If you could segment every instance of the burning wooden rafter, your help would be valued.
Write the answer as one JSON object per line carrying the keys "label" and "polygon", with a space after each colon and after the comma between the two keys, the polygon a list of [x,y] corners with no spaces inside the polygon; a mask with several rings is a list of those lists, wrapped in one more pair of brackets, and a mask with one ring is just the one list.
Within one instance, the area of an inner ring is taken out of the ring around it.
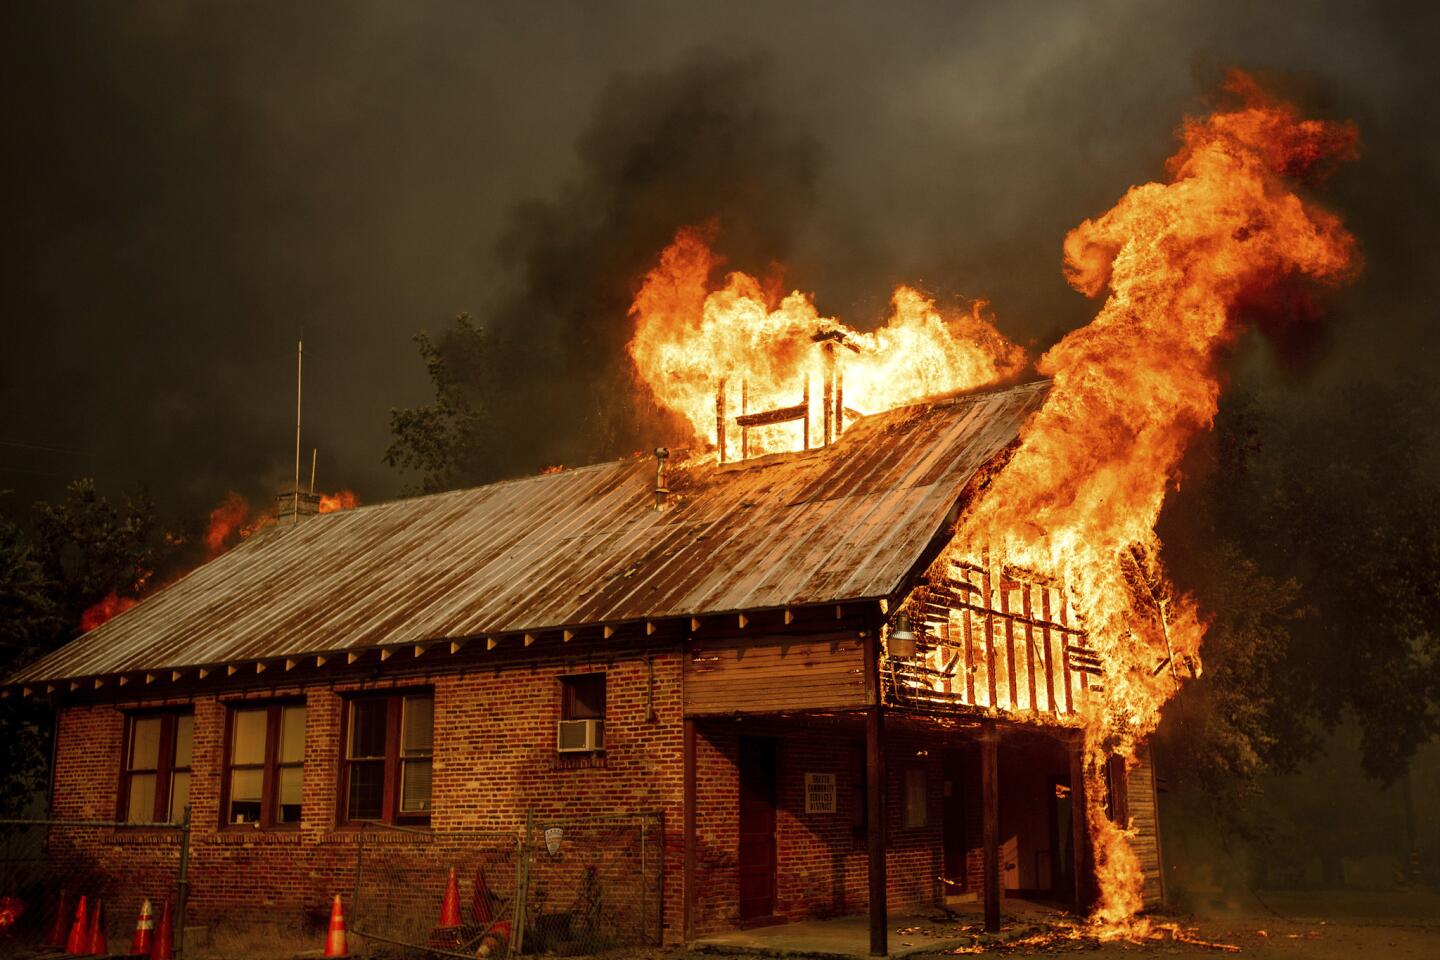
{"label": "burning wooden rafter", "polygon": [[[812,401],[810,376],[807,372],[802,379],[800,402],[794,404],[753,412],[749,410],[749,379],[741,379],[740,413],[732,419],[729,415],[726,379],[718,381],[716,396],[716,430],[718,459],[723,465],[729,458],[727,428],[731,419],[740,429],[740,460],[750,459],[750,429],[799,422],[802,430],[802,450],[811,450],[811,415]],[[860,413],[844,405],[844,370],[837,357],[837,346],[844,346],[858,353],[859,349],[839,330],[818,330],[811,338],[822,352],[823,383],[822,388],[822,445],[828,446],[843,433],[847,416],[853,419],[860,417]]]}
{"label": "burning wooden rafter", "polygon": [[1090,690],[1089,677],[1104,675],[1100,656],[1087,645],[1085,634],[1071,618],[1067,597],[1058,582],[995,562],[986,554],[979,563],[942,560],[902,606],[918,638],[914,656],[886,656],[887,691],[897,702],[938,710],[997,710],[1064,717],[1074,715],[1077,699]]}

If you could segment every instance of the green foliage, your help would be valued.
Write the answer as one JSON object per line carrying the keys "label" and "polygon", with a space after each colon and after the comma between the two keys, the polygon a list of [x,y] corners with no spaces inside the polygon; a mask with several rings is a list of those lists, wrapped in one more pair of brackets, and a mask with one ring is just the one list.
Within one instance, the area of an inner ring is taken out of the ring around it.
{"label": "green foliage", "polygon": [[1368,386],[1298,402],[1283,396],[1258,397],[1241,391],[1227,396],[1213,434],[1198,445],[1187,464],[1187,484],[1167,508],[1162,527],[1167,560],[1181,585],[1196,597],[1209,621],[1202,677],[1188,684],[1167,708],[1159,739],[1167,772],[1187,807],[1203,803],[1208,815],[1201,830],[1215,828],[1222,841],[1269,838],[1275,815],[1256,795],[1265,775],[1292,772],[1315,759],[1338,726],[1352,722],[1358,730],[1358,755],[1368,775],[1384,784],[1404,773],[1417,747],[1437,735],[1440,712],[1440,630],[1440,484],[1428,391],[1404,384]]}
{"label": "green foliage", "polygon": [[[145,496],[130,497],[118,505],[99,493],[92,479],[72,482],[62,501],[36,503],[29,530],[0,518],[0,660],[7,672],[31,662],[76,637],[83,611],[110,593],[135,596],[165,557],[168,549],[157,528],[153,507]],[[0,742],[5,743],[5,763],[0,768],[0,816],[31,812],[46,783],[51,729],[50,709],[42,700],[13,698],[0,702]]]}
{"label": "green foliage", "polygon": [[118,505],[99,493],[93,480],[83,478],[68,485],[65,498],[57,503],[41,502],[35,505],[32,537],[34,553],[51,585],[57,612],[70,631],[77,627],[83,611],[111,592],[134,595],[153,575],[164,554],[163,538],[158,530],[153,504],[144,494],[128,497]]}
{"label": "green foliage", "polygon": [[432,493],[478,482],[488,477],[491,436],[487,428],[492,386],[496,379],[495,365],[487,333],[466,315],[461,313],[435,342],[423,331],[414,338],[435,391],[435,400],[421,407],[391,409],[391,430],[394,437],[384,456],[386,464],[418,475],[418,485],[407,492]]}

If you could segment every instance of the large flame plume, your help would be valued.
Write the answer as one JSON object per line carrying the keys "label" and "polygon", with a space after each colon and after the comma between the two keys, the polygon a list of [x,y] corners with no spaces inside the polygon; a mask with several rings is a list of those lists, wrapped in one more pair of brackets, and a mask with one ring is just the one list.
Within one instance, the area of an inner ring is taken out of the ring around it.
{"label": "large flame plume", "polygon": [[1356,149],[1354,126],[1301,119],[1294,107],[1271,100],[1249,78],[1235,73],[1227,86],[1243,105],[1184,123],[1181,149],[1167,162],[1168,181],[1133,187],[1110,211],[1071,230],[1064,243],[1066,279],[1086,296],[1107,295],[1094,321],[1066,337],[1038,361],[1037,368],[1055,382],[1046,403],[1023,429],[1019,447],[965,517],[954,548],[972,555],[987,547],[1014,565],[1046,572],[1065,584],[1095,646],[1107,664],[1101,696],[1087,699],[1088,810],[1101,895],[1095,919],[1121,933],[1140,907],[1143,879],[1125,829],[1105,817],[1101,760],[1109,752],[1130,756],[1137,740],[1153,730],[1182,673],[1197,673],[1204,626],[1193,599],[1176,595],[1164,576],[1155,524],[1189,441],[1212,424],[1221,388],[1221,362],[1245,326],[1241,304],[1254,302],[1275,285],[1298,277],[1330,283],[1349,277],[1356,261],[1353,239],[1335,217],[1295,192],[1293,178],[1318,176]]}
{"label": "large flame plume", "polygon": [[[905,285],[893,293],[891,317],[874,332],[862,333],[819,313],[810,295],[797,291],[782,296],[770,285],[744,272],[731,272],[717,289],[709,283],[720,262],[711,247],[713,228],[682,228],[645,279],[631,309],[636,326],[629,350],[640,376],[661,403],[685,417],[699,442],[716,446],[717,384],[726,383],[727,415],[792,406],[801,401],[809,382],[817,390],[825,375],[825,356],[816,335],[838,338],[843,380],[844,417],[873,413],[939,393],[989,385],[1017,373],[1026,364],[1024,350],[1005,339],[984,314],[985,303],[976,301],[963,312],[942,311],[932,299]],[[799,450],[804,432],[800,424],[789,422],[751,431],[750,453]],[[820,436],[820,403],[811,403],[811,436]]]}
{"label": "large flame plume", "polygon": [[[1165,180],[1133,187],[1110,211],[1071,230],[1063,242],[1065,276],[1079,292],[1106,298],[1093,322],[1067,336],[1035,364],[1054,384],[1042,409],[1025,425],[1018,445],[967,510],[947,555],[961,561],[997,560],[1062,583],[1106,669],[1101,688],[1083,699],[1087,815],[1100,894],[1093,918],[1100,936],[1140,936],[1143,876],[1127,827],[1107,817],[1104,760],[1114,753],[1126,758],[1159,721],[1161,708],[1186,676],[1198,675],[1205,626],[1194,598],[1179,595],[1165,576],[1155,526],[1190,440],[1213,424],[1222,385],[1222,362],[1246,327],[1246,308],[1296,280],[1337,284],[1356,270],[1355,243],[1336,217],[1299,195],[1297,184],[1322,179],[1337,162],[1354,156],[1358,136],[1353,125],[1306,119],[1237,71],[1225,85],[1236,106],[1184,122]],[[1019,373],[1024,353],[998,333],[977,303],[968,314],[944,315],[931,299],[905,286],[895,291],[893,316],[874,333],[859,333],[818,312],[810,296],[796,292],[780,298],[752,275],[732,272],[718,289],[709,285],[719,261],[710,248],[711,230],[683,229],[646,278],[631,310],[637,328],[629,349],[639,374],[661,403],[684,416],[701,442],[716,444],[716,386],[729,384],[726,416],[738,414],[737,381],[750,411],[795,404],[804,381],[822,376],[815,335],[837,330],[856,348],[844,363],[845,407],[868,414],[942,392],[990,385]],[[799,449],[799,431],[788,423],[752,445],[752,452]]]}

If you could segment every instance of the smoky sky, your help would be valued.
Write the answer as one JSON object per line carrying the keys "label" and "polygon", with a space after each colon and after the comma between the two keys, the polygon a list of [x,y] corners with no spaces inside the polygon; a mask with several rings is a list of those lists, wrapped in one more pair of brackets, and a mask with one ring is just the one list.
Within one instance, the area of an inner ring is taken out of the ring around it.
{"label": "smoky sky", "polygon": [[1066,230],[1106,209],[1132,184],[1159,177],[1181,117],[1203,110],[1228,66],[1257,70],[1316,115],[1357,121],[1363,150],[1319,195],[1359,237],[1367,267],[1357,283],[1329,298],[1328,335],[1295,364],[1252,358],[1244,373],[1313,397],[1348,379],[1415,375],[1434,362],[1440,120],[1436,114],[1436,15],[1428,5],[1208,2],[779,4],[9,3],[0,12],[1,204],[0,511],[12,512],[83,474],[116,491],[144,484],[175,513],[202,511],[230,489],[263,497],[293,469],[294,340],[306,337],[306,448],[319,447],[319,486],[355,488],[366,501],[394,496],[404,479],[382,464],[390,409],[429,399],[412,335],[466,311],[518,348],[496,388],[532,413],[522,434],[496,438],[496,464],[521,471],[549,459],[628,454],[638,436],[595,437],[597,384],[621,370],[627,290],[676,226],[715,215],[730,264],[760,273],[781,260],[790,284],[815,293],[820,310],[864,327],[883,318],[893,285],[910,281],[942,298],[987,298],[1005,333],[1040,350],[1097,309],[1063,283],[1059,247]]}

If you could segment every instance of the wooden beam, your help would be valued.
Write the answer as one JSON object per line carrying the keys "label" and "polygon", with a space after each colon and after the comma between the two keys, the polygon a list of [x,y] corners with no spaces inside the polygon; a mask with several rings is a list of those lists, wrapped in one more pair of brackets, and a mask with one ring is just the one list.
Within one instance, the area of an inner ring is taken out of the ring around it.
{"label": "wooden beam", "polygon": [[1001,920],[1001,888],[999,864],[998,783],[998,734],[993,721],[986,720],[980,737],[982,776],[983,863],[983,897],[985,930],[991,933],[999,933]]}
{"label": "wooden beam", "polygon": [[870,955],[885,956],[888,952],[888,904],[886,886],[885,840],[886,836],[886,760],[884,746],[884,730],[883,707],[877,704],[870,707],[867,713],[866,737],[867,791],[868,908]]}
{"label": "wooden beam", "polygon": [[[994,641],[994,630],[993,617],[990,613],[984,612],[983,634],[987,669],[988,699],[987,707],[998,709],[998,697],[996,672],[997,662]],[[984,607],[988,610],[993,609],[988,550],[984,555],[984,570],[982,576],[982,585],[984,596]]]}
{"label": "wooden beam", "polygon": [[695,933],[697,889],[696,872],[698,856],[697,823],[697,811],[696,728],[694,718],[686,717],[683,722],[683,794],[682,825],[684,849],[683,872],[683,936],[686,941],[693,940]]}

